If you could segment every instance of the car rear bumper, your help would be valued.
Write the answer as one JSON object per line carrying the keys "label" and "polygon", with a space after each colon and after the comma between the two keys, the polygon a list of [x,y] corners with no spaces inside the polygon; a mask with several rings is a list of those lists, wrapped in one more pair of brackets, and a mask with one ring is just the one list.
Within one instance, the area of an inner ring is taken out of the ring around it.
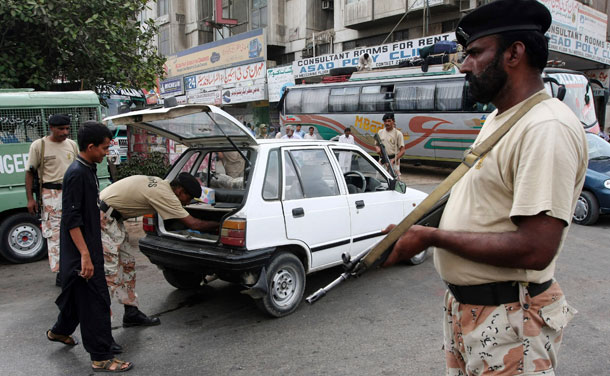
{"label": "car rear bumper", "polygon": [[155,264],[163,267],[186,271],[218,274],[253,271],[257,271],[265,265],[276,248],[268,248],[253,250],[244,250],[216,245],[210,245],[165,238],[155,235],[147,234],[144,238],[140,239],[139,244],[140,250]]}

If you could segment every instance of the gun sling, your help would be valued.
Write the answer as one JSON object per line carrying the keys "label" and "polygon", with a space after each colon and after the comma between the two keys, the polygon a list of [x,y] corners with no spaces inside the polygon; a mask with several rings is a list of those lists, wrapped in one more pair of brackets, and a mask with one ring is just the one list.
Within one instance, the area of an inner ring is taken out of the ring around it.
{"label": "gun sling", "polygon": [[400,237],[404,233],[413,225],[426,215],[435,204],[443,199],[457,181],[483,156],[490,151],[495,144],[512,128],[514,124],[522,118],[529,110],[542,101],[551,98],[548,94],[542,92],[534,95],[522,105],[520,109],[486,139],[467,153],[459,166],[435,189],[406,217],[383,238],[369,253],[365,255],[355,267],[354,272],[359,274],[375,264],[380,259],[384,259],[388,255],[394,244]]}

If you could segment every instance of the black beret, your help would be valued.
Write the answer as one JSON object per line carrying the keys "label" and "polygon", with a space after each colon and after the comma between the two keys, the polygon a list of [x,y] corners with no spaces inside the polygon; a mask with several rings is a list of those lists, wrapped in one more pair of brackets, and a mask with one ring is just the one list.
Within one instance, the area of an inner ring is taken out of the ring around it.
{"label": "black beret", "polygon": [[390,119],[394,120],[395,119],[394,114],[395,113],[385,113],[382,119],[384,122],[386,119]]}
{"label": "black beret", "polygon": [[57,114],[50,116],[50,117],[48,122],[50,126],[59,126],[70,125],[71,121],[69,116],[65,114]]}
{"label": "black beret", "polygon": [[550,12],[545,5],[535,0],[497,0],[477,8],[475,10],[461,18],[456,29],[456,36],[459,43],[465,47],[479,38],[495,34],[514,31],[530,31],[539,32],[543,34],[548,30],[552,21],[552,17]]}
{"label": "black beret", "polygon": [[194,198],[200,198],[202,189],[198,181],[194,176],[187,172],[181,172],[176,179],[178,181],[179,185],[183,187],[186,192]]}

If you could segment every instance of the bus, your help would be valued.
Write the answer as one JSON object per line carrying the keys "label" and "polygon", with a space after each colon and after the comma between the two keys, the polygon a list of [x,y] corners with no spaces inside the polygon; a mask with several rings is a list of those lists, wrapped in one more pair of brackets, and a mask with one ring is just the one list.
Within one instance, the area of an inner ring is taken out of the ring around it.
{"label": "bus", "polygon": [[[48,120],[51,115],[63,113],[71,117],[71,138],[75,140],[79,124],[89,120],[101,121],[101,107],[97,94],[92,91],[64,92],[37,92],[30,89],[1,89],[0,94],[0,256],[13,263],[21,263],[39,260],[46,256],[46,241],[42,235],[39,220],[28,213],[25,189],[25,171],[31,142],[49,133]],[[105,160],[97,169],[101,188],[109,184],[109,176]]]}
{"label": "bus", "polygon": [[[369,152],[375,153],[374,134],[383,127],[382,116],[387,112],[394,112],[397,128],[402,132],[406,151],[403,158],[423,162],[460,162],[464,153],[474,141],[488,115],[495,107],[491,104],[477,103],[469,94],[464,74],[459,73],[455,67],[445,70],[440,66],[430,66],[426,73],[419,68],[388,69],[353,73],[349,81],[343,82],[290,86],[282,99],[280,120],[282,125],[301,124],[304,130],[313,125],[322,138],[329,139],[342,134],[346,127],[350,127],[356,143]],[[563,95],[565,103],[573,109],[588,132],[599,133],[599,125],[596,120],[591,88],[585,75],[579,72],[562,69],[545,69],[543,76],[547,91],[554,96]]]}

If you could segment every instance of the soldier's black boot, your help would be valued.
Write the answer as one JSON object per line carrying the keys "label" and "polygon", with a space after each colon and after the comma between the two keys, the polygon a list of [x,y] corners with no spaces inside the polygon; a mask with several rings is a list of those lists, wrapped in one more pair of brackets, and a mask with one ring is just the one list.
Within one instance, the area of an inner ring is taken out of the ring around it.
{"label": "soldier's black boot", "polygon": [[155,317],[148,317],[135,306],[125,305],[125,313],[123,317],[123,327],[142,326],[154,326],[160,324],[160,319]]}
{"label": "soldier's black boot", "polygon": [[118,344],[113,340],[113,341],[111,345],[111,352],[114,354],[119,354],[123,352],[123,350],[122,346]]}

